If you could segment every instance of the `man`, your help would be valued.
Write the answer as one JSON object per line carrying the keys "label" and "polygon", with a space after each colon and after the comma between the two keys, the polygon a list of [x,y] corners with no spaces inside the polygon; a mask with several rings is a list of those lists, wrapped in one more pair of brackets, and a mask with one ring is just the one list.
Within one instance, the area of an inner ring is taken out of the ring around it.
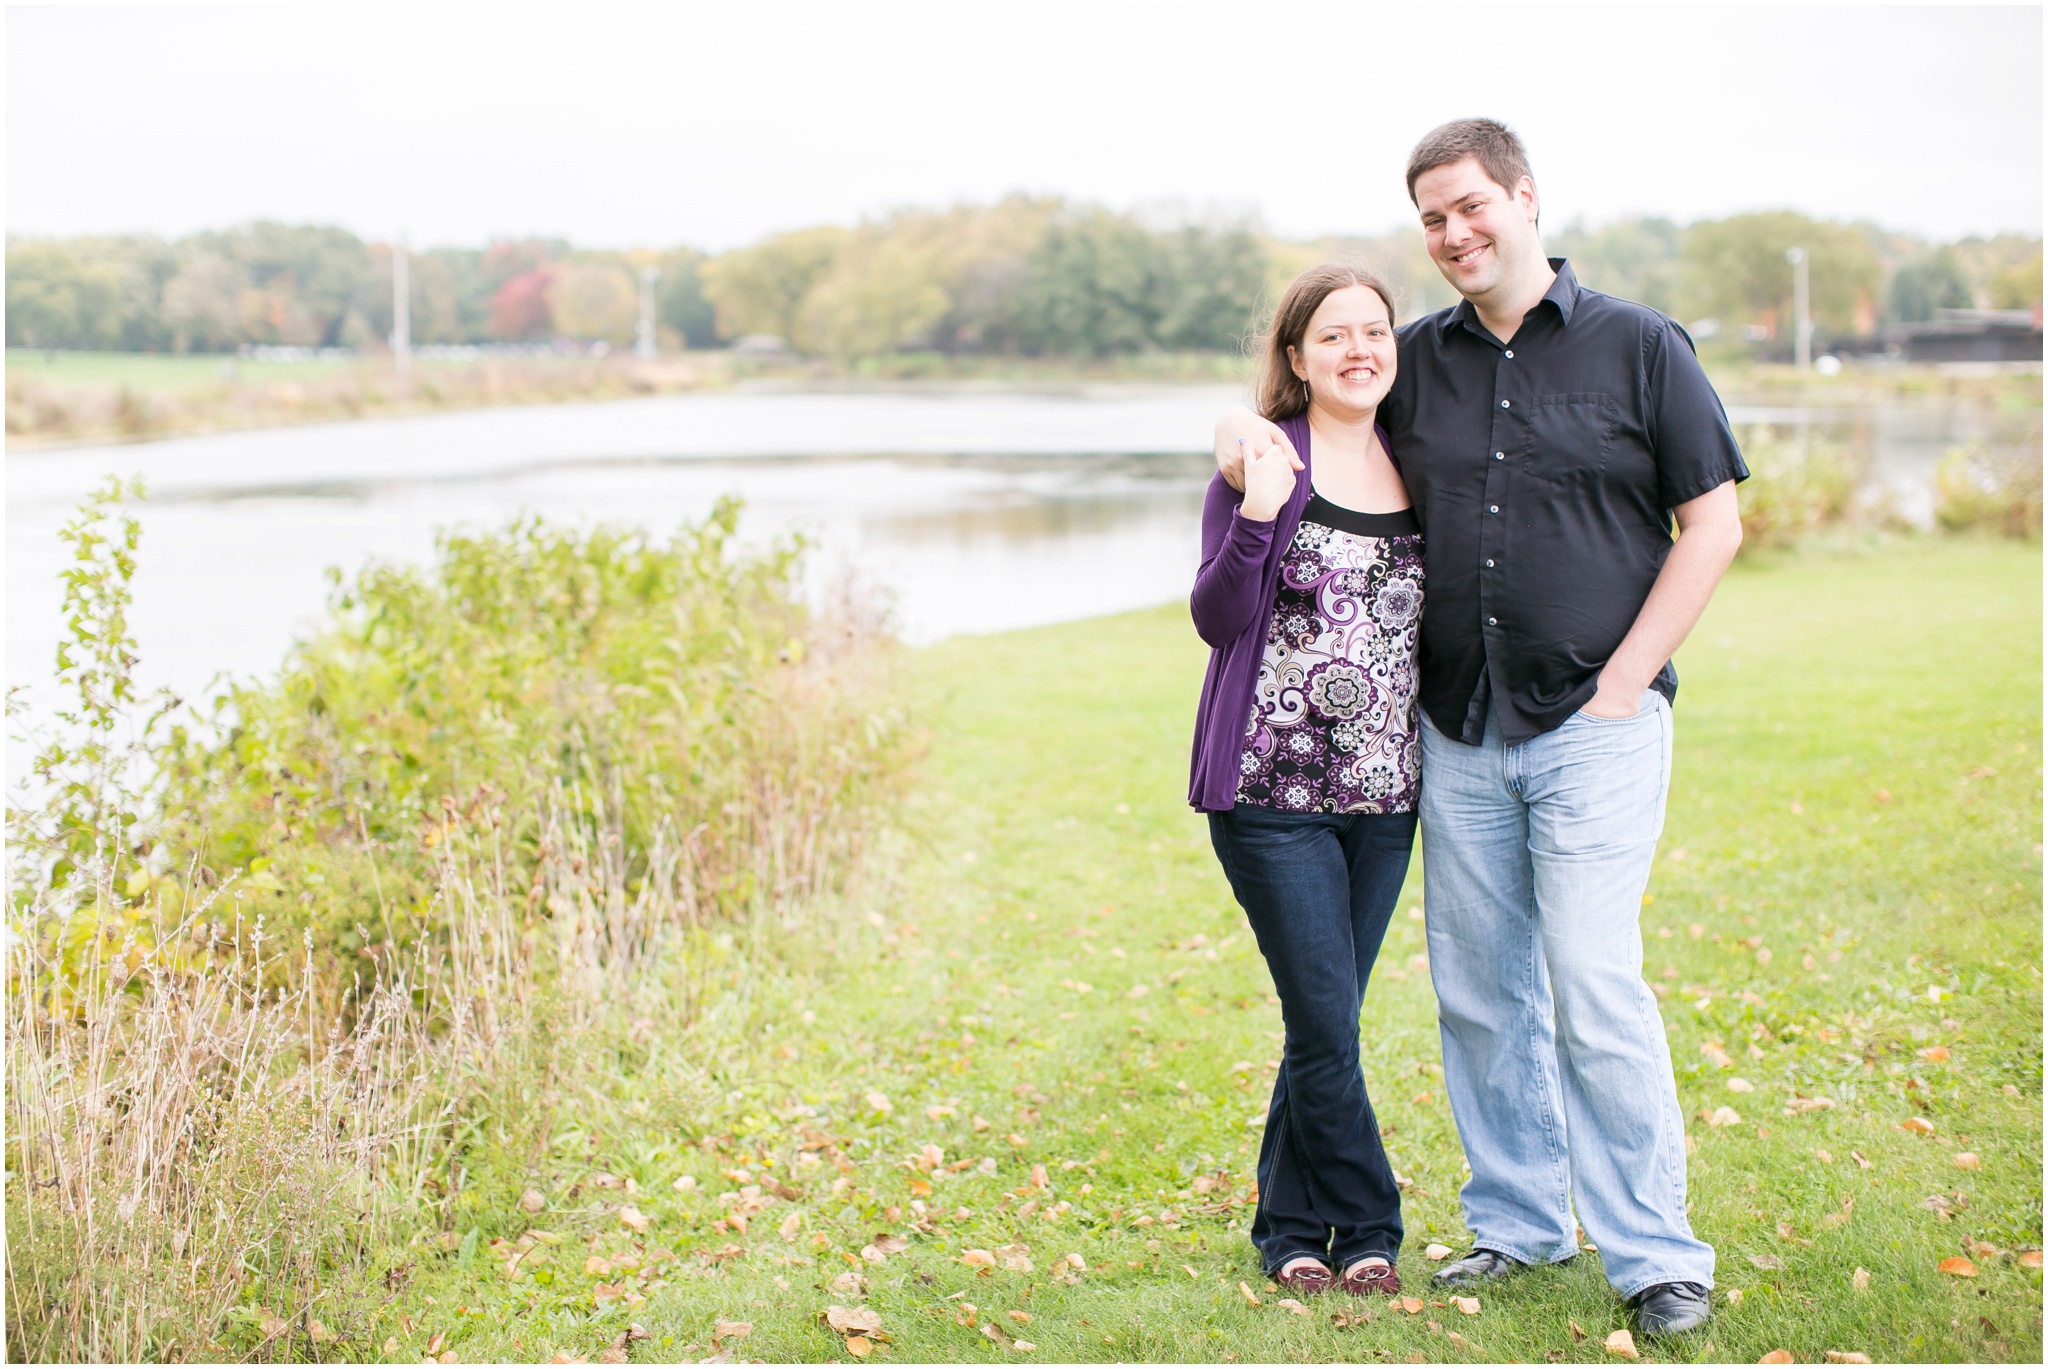
{"label": "man", "polygon": [[[1708,1320],[1715,1252],[1689,1230],[1682,1117],[1658,1004],[1641,976],[1640,906],[1663,821],[1671,761],[1672,655],[1698,619],[1741,542],[1734,484],[1748,476],[1723,411],[1681,328],[1652,310],[1581,288],[1566,261],[1546,259],[1538,232],[1538,197],[1522,142],[1502,123],[1474,118],[1440,126],[1416,145],[1406,175],[1433,260],[1464,302],[1399,330],[1397,380],[1380,412],[1425,533],[1427,595],[1421,635],[1422,826],[1428,938],[1449,1097],[1472,1174],[1461,1194],[1476,1248],[1434,1276],[1442,1285],[1473,1285],[1578,1254],[1573,1208],[1611,1281],[1649,1335],[1691,1330]],[[1237,484],[1243,442],[1263,453],[1278,430],[1243,409],[1218,423],[1217,458]]]}

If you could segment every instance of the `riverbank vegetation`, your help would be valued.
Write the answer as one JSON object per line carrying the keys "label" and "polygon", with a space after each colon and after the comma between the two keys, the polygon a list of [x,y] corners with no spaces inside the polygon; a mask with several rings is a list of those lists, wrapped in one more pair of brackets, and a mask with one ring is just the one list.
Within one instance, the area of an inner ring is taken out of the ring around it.
{"label": "riverbank vegetation", "polygon": [[[330,624],[268,681],[231,690],[216,730],[134,694],[125,614],[136,532],[109,498],[73,524],[66,659],[71,729],[41,750],[42,795],[11,810],[7,1327],[17,1359],[1013,1359],[1598,1359],[1622,1317],[1590,1256],[1482,1294],[1473,1313],[1429,1299],[1427,1245],[1460,1246],[1457,1141],[1441,1096],[1416,873],[1366,1007],[1366,1069],[1405,1189],[1409,1305],[1328,1302],[1294,1310],[1261,1278],[1243,1234],[1278,1018],[1261,966],[1181,795],[1186,721],[1202,658],[1179,607],[908,652],[890,648],[856,606],[811,614],[795,601],[793,548],[747,555],[730,542],[730,509],[668,538],[523,526],[445,542],[430,569],[369,568],[338,587]],[[1738,567],[1683,655],[1677,788],[1644,930],[1692,1132],[1693,1222],[1722,1251],[1713,1327],[1650,1358],[2040,1357],[2040,552],[2008,539],[1872,535],[1875,542],[1803,539]]]}
{"label": "riverbank vegetation", "polygon": [[8,1332],[14,1359],[207,1357],[247,1330],[246,1350],[276,1339],[264,1323],[279,1308],[313,1338],[324,1294],[463,1188],[454,1148],[545,1060],[574,1068],[640,1019],[619,1012],[649,995],[687,1004],[696,990],[659,967],[702,972],[725,946],[831,933],[831,907],[895,790],[911,741],[889,680],[894,654],[857,602],[813,614],[796,597],[797,548],[736,550],[733,505],[665,539],[601,528],[573,534],[528,521],[492,535],[447,537],[430,570],[372,566],[336,591],[329,628],[294,651],[275,680],[233,687],[200,714],[135,694],[126,617],[138,530],[111,487],[68,528],[63,733],[42,739],[31,784],[10,806]]}

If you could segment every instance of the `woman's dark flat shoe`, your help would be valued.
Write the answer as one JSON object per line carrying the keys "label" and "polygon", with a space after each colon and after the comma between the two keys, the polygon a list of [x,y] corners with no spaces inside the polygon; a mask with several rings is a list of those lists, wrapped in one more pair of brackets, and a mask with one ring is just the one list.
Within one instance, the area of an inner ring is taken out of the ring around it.
{"label": "woman's dark flat shoe", "polygon": [[1290,1272],[1275,1275],[1274,1280],[1283,1289],[1302,1296],[1317,1296],[1329,1291],[1336,1283],[1335,1277],[1328,1268],[1320,1264],[1301,1266]]}
{"label": "woman's dark flat shoe", "polygon": [[1355,1267],[1341,1278],[1341,1290],[1351,1296],[1361,1298],[1379,1295],[1398,1296],[1401,1288],[1398,1274],[1391,1264]]}

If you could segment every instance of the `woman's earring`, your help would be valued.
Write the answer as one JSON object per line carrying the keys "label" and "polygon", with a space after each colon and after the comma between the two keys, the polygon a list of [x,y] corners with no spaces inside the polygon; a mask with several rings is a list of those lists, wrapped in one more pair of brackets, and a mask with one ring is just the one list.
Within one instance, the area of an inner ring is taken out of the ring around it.
{"label": "woman's earring", "polygon": [[1304,378],[1301,383],[1303,394],[1304,403],[1310,402],[1312,397],[1309,384]]}

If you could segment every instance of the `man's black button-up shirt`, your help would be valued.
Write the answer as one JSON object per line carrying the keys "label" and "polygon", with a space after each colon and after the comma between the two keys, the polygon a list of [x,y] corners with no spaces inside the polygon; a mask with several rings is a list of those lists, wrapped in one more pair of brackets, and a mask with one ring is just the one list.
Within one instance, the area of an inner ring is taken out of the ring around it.
{"label": "man's black button-up shirt", "polygon": [[[1748,474],[1724,412],[1682,328],[1652,309],[1581,288],[1564,259],[1551,259],[1558,278],[1507,344],[1490,334],[1468,301],[1398,329],[1398,375],[1380,412],[1425,534],[1428,593],[1420,635],[1421,703],[1438,730],[1473,745],[1481,741],[1489,699],[1510,745],[1559,726],[1596,693],[1598,674],[1631,628],[1672,545],[1672,508]],[[1654,686],[1675,698],[1676,673],[1667,661]]]}

